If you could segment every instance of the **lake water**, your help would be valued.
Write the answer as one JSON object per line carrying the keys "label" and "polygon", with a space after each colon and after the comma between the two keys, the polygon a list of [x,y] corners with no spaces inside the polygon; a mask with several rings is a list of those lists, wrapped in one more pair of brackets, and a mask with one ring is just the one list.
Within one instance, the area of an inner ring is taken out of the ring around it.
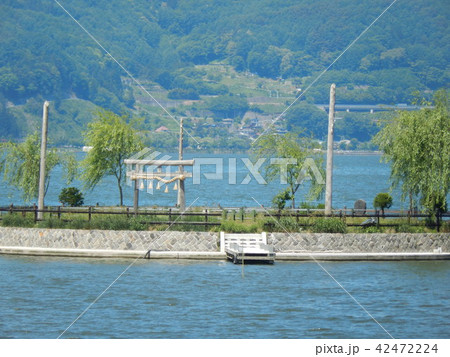
{"label": "lake water", "polygon": [[[157,261],[139,260],[61,337],[73,338],[389,338],[388,334],[339,287],[317,264],[312,262],[296,263],[277,262],[273,265],[246,265],[242,276],[242,266],[220,261]],[[72,322],[132,262],[127,260],[107,260],[0,256],[0,338],[57,338]],[[323,267],[395,338],[450,338],[450,313],[448,307],[450,262],[445,261],[429,262],[356,262],[322,263]]]}
{"label": "lake water", "polygon": [[[281,184],[279,179],[264,185],[259,184],[251,174],[249,184],[241,184],[250,172],[242,160],[247,156],[224,154],[217,155],[207,154],[186,154],[185,159],[192,159],[214,160],[219,164],[223,164],[223,175],[215,165],[202,165],[200,173],[200,184],[194,183],[193,178],[186,179],[186,205],[217,207],[219,204],[223,207],[257,207],[258,203],[267,207],[272,205],[271,201],[274,195],[288,186]],[[372,208],[373,199],[378,192],[388,192],[390,169],[389,165],[380,162],[380,155],[335,155],[334,163],[333,192],[333,208],[353,207],[355,200],[364,199],[367,203],[368,208]],[[84,192],[86,205],[118,205],[119,197],[116,181],[113,177],[107,177],[92,191]],[[140,193],[140,206],[173,206],[176,202],[176,192],[170,184],[168,193],[154,190],[152,195],[146,189]],[[66,186],[58,166],[52,173],[49,189],[45,201],[47,205],[59,205],[58,196],[62,188]],[[0,180],[0,206],[6,206],[12,203],[19,205],[23,203],[18,190],[7,186],[5,182]],[[124,189],[124,205],[133,206],[133,190],[131,185],[126,185]],[[394,200],[392,209],[407,209],[407,204],[400,201],[398,192],[392,192]],[[297,204],[306,200],[307,188],[299,190],[296,196]],[[235,180],[236,184],[230,184],[230,167],[233,167],[233,159],[236,159],[236,179],[231,173],[231,182]],[[218,172],[216,178],[207,179],[204,174],[212,174]],[[71,185],[82,189],[82,184],[77,181]],[[84,154],[80,153],[77,155],[81,159]],[[187,170],[192,172],[192,167]],[[177,158],[173,153],[172,157]]]}
{"label": "lake water", "polygon": [[[315,263],[276,263],[272,266],[253,265],[242,267],[225,262],[209,261],[150,261],[136,262],[101,298],[97,303],[64,334],[64,338],[389,338],[388,334]],[[117,278],[131,262],[127,260],[98,260],[0,256],[0,338],[57,338],[77,316]],[[435,262],[356,262],[322,263],[324,267],[395,338],[450,338],[448,301],[450,270],[450,261]],[[188,179],[186,186],[186,204],[229,207],[258,206],[252,197],[265,206],[271,205],[271,199],[283,186],[276,182],[265,185],[258,185],[254,178],[246,185],[239,184],[249,172],[243,163],[242,156],[236,156],[237,170],[236,185],[229,184],[229,164],[234,155],[185,155],[186,158],[220,158],[224,164],[223,179],[201,179],[201,186]],[[389,166],[381,163],[379,156],[335,156],[334,177],[334,207],[352,207],[355,200],[364,198],[370,208],[375,194],[389,189]],[[116,184],[112,178],[107,178],[93,191],[85,193],[85,204],[115,205],[119,202]],[[170,192],[140,193],[140,205],[174,205],[177,193],[171,188]],[[59,192],[64,185],[58,167],[53,173],[46,204],[57,205]],[[0,181],[0,205],[21,204],[20,193]],[[125,186],[125,204],[132,205],[133,193],[131,186]],[[202,174],[217,172],[214,165],[203,166]],[[394,192],[394,209],[402,208],[398,194]],[[296,202],[303,201],[301,192]]]}

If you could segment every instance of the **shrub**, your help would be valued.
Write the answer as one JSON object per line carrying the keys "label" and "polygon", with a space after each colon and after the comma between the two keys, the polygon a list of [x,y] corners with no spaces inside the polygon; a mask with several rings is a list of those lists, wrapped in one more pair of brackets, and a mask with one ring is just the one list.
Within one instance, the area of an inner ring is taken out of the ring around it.
{"label": "shrub", "polygon": [[59,219],[50,217],[50,218],[44,220],[37,223],[37,227],[40,228],[66,228],[66,223],[63,221]]}
{"label": "shrub", "polygon": [[373,205],[375,209],[380,208],[382,211],[383,216],[384,214],[384,209],[386,208],[390,208],[392,205],[393,200],[389,193],[379,193],[375,198],[373,204]]}
{"label": "shrub", "polygon": [[13,213],[15,214],[8,214],[2,215],[1,225],[5,227],[33,227],[34,225],[34,220],[28,217],[23,217],[22,215]]}
{"label": "shrub", "polygon": [[345,233],[347,232],[347,228],[346,224],[339,219],[335,218],[319,218],[321,219],[316,219],[312,226],[312,231],[315,233]]}
{"label": "shrub", "polygon": [[424,227],[418,226],[412,226],[407,224],[404,224],[397,226],[395,229],[397,233],[420,233],[424,231]]}
{"label": "shrub", "polygon": [[450,221],[446,221],[445,223],[444,221],[441,227],[441,232],[444,232],[449,233],[450,231]]}
{"label": "shrub", "polygon": [[130,230],[143,231],[148,229],[148,224],[143,221],[137,217],[133,217],[129,219],[129,228]]}
{"label": "shrub", "polygon": [[223,221],[220,227],[220,230],[229,233],[256,233],[258,230],[258,226],[257,224],[247,225],[234,221]]}
{"label": "shrub", "polygon": [[301,228],[297,223],[295,219],[296,218],[286,217],[282,217],[279,222],[279,225],[276,225],[279,231],[298,232],[302,229]]}
{"label": "shrub", "polygon": [[382,231],[383,230],[379,227],[373,226],[369,226],[364,228],[363,227],[361,228],[364,233],[381,233]]}
{"label": "shrub", "polygon": [[225,208],[222,212],[222,220],[226,220],[227,218],[228,212]]}
{"label": "shrub", "polygon": [[324,209],[325,207],[326,206],[322,203],[315,204],[307,202],[301,202],[299,206],[300,209]]}
{"label": "shrub", "polygon": [[68,205],[72,207],[77,207],[83,205],[84,201],[84,198],[82,194],[77,188],[73,187],[68,187],[70,188],[63,188],[61,192],[58,197],[59,201],[65,205]]}
{"label": "shrub", "polygon": [[280,192],[275,196],[272,198],[273,207],[278,209],[281,210],[285,208],[286,202],[287,201],[292,199],[291,195],[288,188]]}
{"label": "shrub", "polygon": [[90,229],[90,222],[84,218],[76,217],[78,218],[76,218],[67,224],[67,228],[74,229]]}
{"label": "shrub", "polygon": [[171,99],[183,99],[198,100],[199,98],[199,93],[194,89],[188,88],[190,89],[174,88],[168,92],[168,98]]}
{"label": "shrub", "polygon": [[271,217],[270,219],[263,220],[263,230],[269,232],[273,232],[278,225],[277,224]]}

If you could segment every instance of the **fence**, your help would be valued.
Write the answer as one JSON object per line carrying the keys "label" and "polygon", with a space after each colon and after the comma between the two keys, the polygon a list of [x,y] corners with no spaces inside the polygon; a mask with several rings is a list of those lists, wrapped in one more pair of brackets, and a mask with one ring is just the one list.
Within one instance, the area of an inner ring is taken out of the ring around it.
{"label": "fence", "polygon": [[[427,226],[431,228],[436,228],[438,232],[439,232],[443,222],[444,221],[450,218],[450,212],[439,212],[435,215],[408,211],[388,211],[384,212],[380,210],[367,210],[349,209],[333,210],[333,214],[325,216],[323,209],[301,209],[297,210],[292,210],[283,212],[279,210],[271,213],[267,212],[263,215],[266,217],[272,217],[279,221],[282,217],[295,219],[299,226],[308,226],[311,224],[299,221],[302,218],[306,218],[310,219],[328,217],[334,217],[339,218],[345,222],[348,227],[364,226],[391,227],[397,227],[403,223],[396,222],[390,223],[385,219],[406,219],[409,226],[423,226],[419,223],[412,223],[412,220],[417,219],[427,220]],[[367,221],[355,223],[355,221],[350,223],[346,222],[347,218],[363,218]],[[381,219],[385,220],[385,222],[381,223]]]}
{"label": "fence", "polygon": [[[11,205],[8,207],[0,207],[0,214],[4,212],[12,214],[19,213],[25,216],[28,214],[32,214],[34,222],[38,222],[38,213],[41,212],[51,217],[56,217],[61,220],[64,214],[75,215],[75,214],[87,216],[87,221],[91,221],[93,216],[100,215],[108,216],[109,215],[115,215],[126,216],[127,218],[134,217],[148,217],[151,219],[142,223],[150,225],[162,225],[160,224],[175,225],[204,226],[206,230],[211,226],[220,226],[221,222],[216,220],[223,215],[221,212],[212,212],[206,208],[200,212],[185,212],[181,214],[178,210],[173,210],[170,208],[163,210],[157,210],[139,209],[136,213],[131,207],[103,208],[90,206],[86,207],[64,207],[58,206],[50,207],[46,207],[42,210],[39,210],[36,205],[29,207],[20,207]],[[161,217],[166,217],[166,219],[161,219]],[[212,220],[214,216],[216,219]]]}
{"label": "fence", "polygon": [[[243,221],[251,220],[256,221],[258,217],[264,217],[276,227],[276,221],[286,218],[294,220],[298,226],[310,226],[314,220],[326,217],[321,209],[268,210],[261,208],[250,209],[240,208],[215,209],[211,208],[197,209],[181,213],[178,209],[167,208],[153,209],[141,208],[137,211],[129,207],[99,207],[95,206],[81,207],[64,207],[60,206],[46,207],[39,211],[36,205],[25,207],[11,205],[7,207],[0,207],[0,220],[3,214],[19,213],[23,216],[32,215],[34,222],[38,222],[38,212],[42,212],[50,217],[55,217],[60,220],[70,221],[66,216],[81,215],[91,221],[93,216],[102,215],[108,216],[115,215],[130,217],[142,217],[147,219],[143,223],[150,225],[187,225],[204,227],[206,231],[211,226],[220,226],[224,220]],[[424,219],[428,227],[435,228],[439,232],[443,222],[450,220],[450,212],[439,213],[434,217],[428,214],[406,211],[392,211],[344,209],[333,211],[331,217],[339,218],[349,227],[365,226],[373,225],[379,227],[396,227],[406,222],[399,222],[394,220],[405,220],[409,226],[423,226]]]}

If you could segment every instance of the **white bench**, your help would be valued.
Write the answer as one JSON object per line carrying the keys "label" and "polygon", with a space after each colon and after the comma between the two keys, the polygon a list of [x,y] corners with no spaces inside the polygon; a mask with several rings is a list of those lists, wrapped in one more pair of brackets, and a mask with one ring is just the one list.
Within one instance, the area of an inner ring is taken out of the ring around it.
{"label": "white bench", "polygon": [[220,234],[220,246],[221,252],[226,254],[228,258],[235,263],[243,261],[243,260],[265,262],[273,263],[275,256],[274,251],[272,246],[267,245],[267,236],[265,232],[258,234],[229,234],[222,232]]}

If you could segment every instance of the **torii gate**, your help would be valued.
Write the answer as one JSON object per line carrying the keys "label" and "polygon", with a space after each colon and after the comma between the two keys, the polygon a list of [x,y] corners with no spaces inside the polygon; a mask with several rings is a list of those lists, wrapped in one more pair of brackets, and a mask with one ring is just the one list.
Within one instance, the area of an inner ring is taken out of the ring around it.
{"label": "torii gate", "polygon": [[[184,170],[184,166],[194,166],[194,160],[183,160],[183,119],[180,119],[179,160],[151,160],[127,159],[123,161],[127,165],[134,165],[134,170],[127,171],[127,177],[134,181],[134,211],[138,212],[139,190],[138,180],[148,180],[146,181],[158,180],[158,187],[160,182],[167,184],[179,180],[177,202],[180,211],[184,211],[186,206],[185,201],[185,189],[184,180],[189,177],[192,177],[192,173],[186,172]],[[179,166],[179,171],[172,173],[164,173],[159,169],[163,166]],[[145,166],[153,166],[158,169],[158,172],[145,172]],[[167,179],[164,177],[170,177]]]}

